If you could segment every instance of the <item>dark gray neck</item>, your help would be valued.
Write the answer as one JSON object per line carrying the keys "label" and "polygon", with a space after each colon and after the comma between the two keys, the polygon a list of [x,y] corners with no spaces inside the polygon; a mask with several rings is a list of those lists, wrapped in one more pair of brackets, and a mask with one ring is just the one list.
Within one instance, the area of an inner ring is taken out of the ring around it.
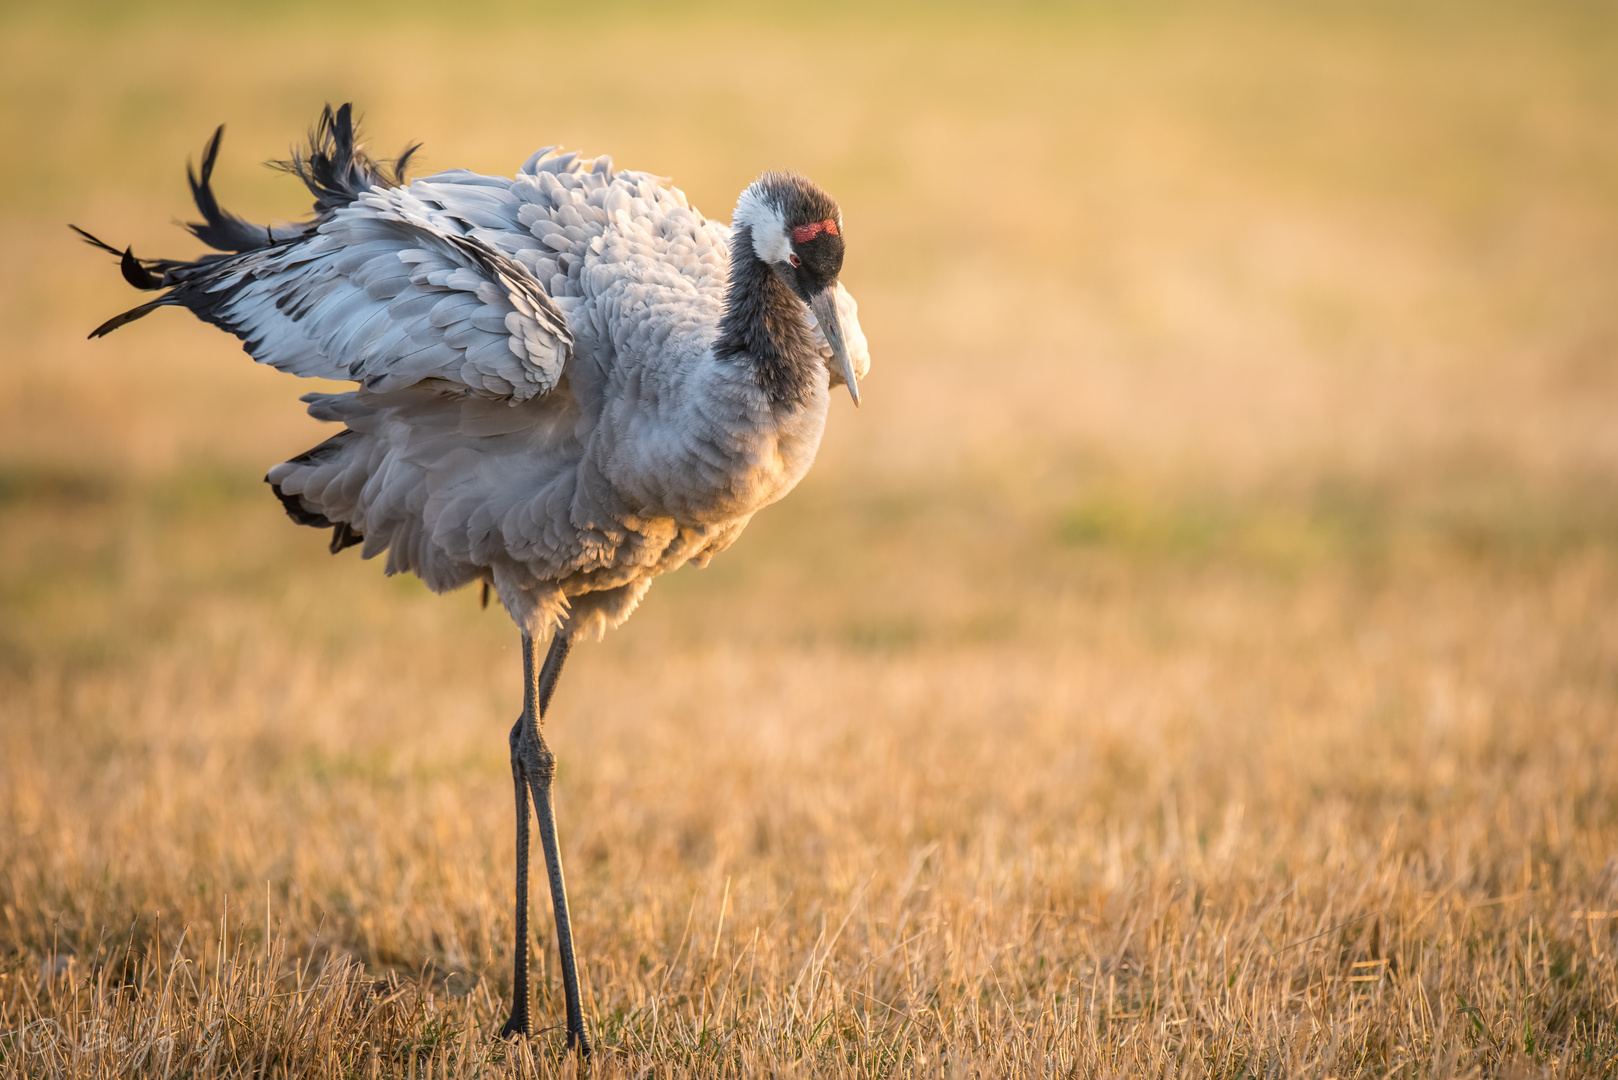
{"label": "dark gray neck", "polygon": [[749,226],[736,228],[732,243],[730,277],[715,357],[749,365],[775,411],[797,408],[809,398],[817,379],[825,379],[824,365],[807,322],[805,305],[754,252]]}

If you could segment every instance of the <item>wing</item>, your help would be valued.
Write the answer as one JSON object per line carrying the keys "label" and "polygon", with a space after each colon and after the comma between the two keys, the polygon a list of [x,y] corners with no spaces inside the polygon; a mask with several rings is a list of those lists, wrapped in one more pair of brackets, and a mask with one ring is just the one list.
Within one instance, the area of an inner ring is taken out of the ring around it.
{"label": "wing", "polygon": [[[317,219],[302,229],[259,230],[219,210],[207,185],[219,138],[217,134],[205,157],[197,202],[208,221],[192,231],[235,254],[209,255],[194,261],[142,261],[122,252],[124,276],[139,287],[168,289],[163,295],[105,323],[91,334],[98,337],[161,306],[181,306],[238,336],[253,359],[295,375],[353,381],[384,392],[422,383],[473,395],[521,402],[552,390],[560,380],[573,341],[564,318],[533,273],[486,241],[440,200],[425,202],[403,187],[382,185],[363,157],[359,168],[332,168],[331,160],[357,157],[346,109],[323,122],[308,160],[292,164],[322,199]],[[468,199],[488,199],[496,190],[473,184]]]}
{"label": "wing", "polygon": [[518,262],[456,229],[454,221],[432,220],[404,189],[366,192],[356,203],[337,211],[304,241],[228,260],[183,286],[185,306],[242,338],[254,359],[295,375],[355,380],[372,389],[391,390],[430,380],[454,384],[478,395],[523,401],[551,390],[560,378],[572,340],[563,317],[534,276]]}

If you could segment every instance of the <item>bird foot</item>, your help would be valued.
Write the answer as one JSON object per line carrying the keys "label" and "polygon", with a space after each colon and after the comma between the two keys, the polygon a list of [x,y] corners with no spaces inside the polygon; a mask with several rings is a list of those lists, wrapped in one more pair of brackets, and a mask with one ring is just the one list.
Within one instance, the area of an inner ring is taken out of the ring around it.
{"label": "bird foot", "polygon": [[[530,1038],[532,1034],[527,1018],[521,1018],[514,1012],[502,1028],[500,1034],[501,1038],[508,1041],[514,1040],[518,1037]],[[587,1036],[582,1033],[569,1032],[566,1043],[568,1050],[577,1052],[581,1058],[588,1059],[592,1056],[593,1051]]]}

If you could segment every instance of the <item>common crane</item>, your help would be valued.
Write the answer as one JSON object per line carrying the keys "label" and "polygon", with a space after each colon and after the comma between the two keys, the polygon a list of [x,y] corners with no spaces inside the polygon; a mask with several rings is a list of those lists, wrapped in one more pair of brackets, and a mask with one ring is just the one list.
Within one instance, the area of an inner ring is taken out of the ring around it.
{"label": "common crane", "polygon": [[530,1033],[527,954],[529,798],[534,800],[554,911],[565,993],[567,1045],[589,1054],[552,799],[555,760],[541,727],[571,643],[624,622],[657,576],[691,562],[700,566],[734,542],[755,511],[781,498],[807,473],[822,436],[833,386],[845,384],[856,405],[869,358],[853,300],[838,282],[844,256],[843,215],[825,191],[796,173],[765,172],[740,195],[730,227],[702,216],[664,179],[544,148],[510,178],[453,170],[406,182],[408,151],[393,163],[373,161],[357,144],[350,105],[324,110],[305,148],[280,165],[302,179],[316,199],[307,224],[258,226],[220,208],[210,182],[224,128],[215,131],[189,184],[202,220],[188,229],[217,252],[193,260],[141,259],[79,230],[87,241],[117,256],[129,284],[161,295],[98,326],[96,338],[164,306],[179,306],[239,337],[252,359],[295,375],[354,381],[354,391],[304,395],[311,416],[344,425],[334,437],[270,470],[266,480],[295,523],[331,530],[331,552],[360,544],[365,559],[386,554],[386,573],[412,572],[439,593],[477,582],[495,593],[522,633],[524,706],[509,738],[516,802],[516,929],[512,1010],[503,1035]]}

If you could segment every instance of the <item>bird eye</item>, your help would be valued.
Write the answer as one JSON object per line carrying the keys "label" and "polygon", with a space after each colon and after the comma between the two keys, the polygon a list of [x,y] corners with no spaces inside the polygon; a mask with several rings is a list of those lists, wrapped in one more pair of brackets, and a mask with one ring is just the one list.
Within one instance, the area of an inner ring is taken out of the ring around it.
{"label": "bird eye", "polygon": [[800,267],[802,264],[802,259],[796,254],[794,253],[789,255],[789,261],[793,267]]}

